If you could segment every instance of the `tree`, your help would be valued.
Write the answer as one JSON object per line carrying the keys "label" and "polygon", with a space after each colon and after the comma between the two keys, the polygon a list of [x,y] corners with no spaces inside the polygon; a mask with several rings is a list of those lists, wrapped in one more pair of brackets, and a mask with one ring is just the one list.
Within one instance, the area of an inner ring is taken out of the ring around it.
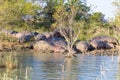
{"label": "tree", "polygon": [[77,5],[79,1],[80,0],[70,0],[66,3],[68,4],[66,5],[63,0],[60,0],[60,2],[58,6],[56,6],[55,10],[56,10],[53,16],[56,21],[56,26],[58,26],[60,30],[60,32],[64,37],[67,43],[68,43],[67,46],[68,52],[67,56],[69,57],[73,57],[74,56],[73,49],[74,44],[78,38],[80,31],[80,29],[82,25],[81,23],[83,22],[76,20],[75,21],[76,14],[77,16],[77,10],[78,12],[79,8]]}
{"label": "tree", "polygon": [[12,26],[19,27],[17,26],[22,27],[28,24],[24,22],[22,18],[23,16],[27,15],[31,15],[32,16],[36,14],[37,10],[41,9],[40,8],[39,6],[35,5],[31,4],[33,3],[27,2],[24,0],[3,0],[5,1],[1,0],[0,1],[0,23],[2,26],[3,27],[10,26],[12,28],[14,27]]}
{"label": "tree", "polygon": [[91,14],[90,17],[90,22],[91,26],[101,26],[105,23],[104,14],[103,14],[100,12],[95,12]]}
{"label": "tree", "polygon": [[53,15],[54,13],[54,9],[57,4],[58,0],[46,0],[46,5],[44,9],[44,12],[47,20],[48,18],[51,25],[54,21]]}
{"label": "tree", "polygon": [[55,7],[59,1],[60,0],[41,0],[43,3],[42,8],[40,12],[40,14],[39,12],[37,16],[36,14],[36,20],[39,22],[37,24],[44,27],[44,28],[49,29],[50,29],[51,23],[52,25],[55,21],[53,17],[53,15],[55,11]]}
{"label": "tree", "polygon": [[115,14],[116,13],[115,17],[113,21],[116,26],[120,26],[120,0],[115,0],[113,3],[113,4],[116,8]]}

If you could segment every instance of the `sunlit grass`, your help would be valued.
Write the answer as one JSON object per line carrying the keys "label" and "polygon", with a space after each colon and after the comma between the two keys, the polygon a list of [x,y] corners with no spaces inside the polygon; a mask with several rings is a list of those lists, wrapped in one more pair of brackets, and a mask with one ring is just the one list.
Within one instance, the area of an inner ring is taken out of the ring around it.
{"label": "sunlit grass", "polygon": [[21,65],[18,65],[18,62],[16,52],[10,51],[12,52],[1,52],[0,55],[0,80],[30,80],[31,76],[30,77],[32,68],[28,67],[25,68],[25,69],[19,66]]}
{"label": "sunlit grass", "polygon": [[8,69],[12,69],[16,67],[17,67],[17,61],[18,63],[15,52],[11,52],[9,53],[5,52],[1,52],[0,55],[0,66]]}
{"label": "sunlit grass", "polygon": [[[0,73],[0,80],[31,80],[31,74],[32,68],[28,67],[25,69],[21,69],[23,68],[20,69],[16,69],[12,70],[4,69],[6,70],[2,73]],[[20,70],[22,70],[22,74],[21,71]]]}

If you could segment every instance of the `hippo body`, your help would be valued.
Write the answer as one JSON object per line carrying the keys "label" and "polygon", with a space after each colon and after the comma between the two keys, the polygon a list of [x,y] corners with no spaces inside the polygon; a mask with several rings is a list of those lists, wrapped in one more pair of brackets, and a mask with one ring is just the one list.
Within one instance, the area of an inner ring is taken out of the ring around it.
{"label": "hippo body", "polygon": [[105,36],[98,36],[96,37],[95,37],[90,40],[89,41],[90,44],[96,49],[112,49],[116,47],[117,44],[118,46],[119,42],[116,38]]}
{"label": "hippo body", "polygon": [[118,45],[119,43],[119,42],[116,38],[105,36],[99,36],[95,37],[88,41],[99,40],[105,42],[114,44]]}
{"label": "hippo body", "polygon": [[52,49],[51,45],[48,45],[50,44],[45,41],[41,40],[39,41],[38,41],[33,45],[33,49],[36,51],[44,52],[48,52],[52,50],[51,47]]}
{"label": "hippo body", "polygon": [[35,36],[34,37],[36,41],[42,40],[46,40],[46,36],[43,34],[39,34]]}
{"label": "hippo body", "polygon": [[79,50],[81,52],[85,52],[90,51],[94,48],[86,41],[79,41],[81,42],[77,42],[76,46],[77,50]]}
{"label": "hippo body", "polygon": [[49,44],[53,46],[54,52],[65,52],[67,49],[67,41],[66,43],[65,39],[57,37],[54,37],[50,38],[46,40]]}
{"label": "hippo body", "polygon": [[106,43],[104,41],[98,40],[93,40],[89,43],[95,48],[93,49],[105,49]]}
{"label": "hippo body", "polygon": [[64,40],[52,39],[48,40],[50,41],[46,40],[41,40],[36,42],[33,47],[34,47],[35,50],[39,50],[46,51],[46,50],[56,52],[60,52],[61,53],[66,51],[66,47],[67,45],[65,41]]}
{"label": "hippo body", "polygon": [[59,28],[54,31],[60,33],[60,35],[64,37],[65,36],[68,38],[70,38],[74,36],[74,30],[73,30],[69,28]]}
{"label": "hippo body", "polygon": [[16,34],[15,37],[18,38],[19,43],[24,43],[29,41],[33,39],[34,39],[34,35],[30,32],[20,32]]}

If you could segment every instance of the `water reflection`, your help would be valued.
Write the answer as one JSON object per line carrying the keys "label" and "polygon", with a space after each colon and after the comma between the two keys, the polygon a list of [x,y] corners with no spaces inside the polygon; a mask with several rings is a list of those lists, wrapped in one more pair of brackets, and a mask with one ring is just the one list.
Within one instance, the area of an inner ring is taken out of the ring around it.
{"label": "water reflection", "polygon": [[[78,57],[74,59],[64,59],[64,56],[56,53],[57,54],[31,54],[23,56],[19,56],[19,60],[23,65],[25,67],[27,66],[32,67],[32,80],[98,80],[96,79],[101,80],[120,80],[120,64],[118,62],[117,56],[94,56],[78,55]],[[62,74],[62,65],[64,65],[64,71]]]}
{"label": "water reflection", "polygon": [[120,80],[120,55],[118,55],[118,67],[117,65],[118,69],[118,74],[116,76],[116,80]]}
{"label": "water reflection", "polygon": [[[38,54],[40,55],[35,55],[34,58],[34,60],[40,62],[39,65],[39,67],[36,67],[36,71],[33,73],[37,73],[39,74],[36,74],[40,76],[39,77],[38,79],[45,80],[59,80],[60,79],[61,80],[61,64],[63,63],[64,57],[62,55],[58,54],[53,54],[55,55],[49,54],[45,55],[47,54]],[[40,69],[39,73],[38,73],[38,69],[39,71]],[[35,75],[34,75],[34,76],[38,77]]]}

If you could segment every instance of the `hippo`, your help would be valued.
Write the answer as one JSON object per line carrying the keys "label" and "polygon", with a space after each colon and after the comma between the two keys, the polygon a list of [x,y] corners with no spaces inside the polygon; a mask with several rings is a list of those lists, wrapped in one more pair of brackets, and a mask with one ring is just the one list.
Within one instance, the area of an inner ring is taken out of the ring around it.
{"label": "hippo", "polygon": [[99,40],[93,40],[89,43],[93,46],[94,49],[105,49],[106,43],[106,42]]}
{"label": "hippo", "polygon": [[74,36],[74,31],[72,29],[68,28],[59,28],[54,31],[56,31],[60,33],[63,37],[65,37],[69,38]]}
{"label": "hippo", "polygon": [[42,33],[47,37],[45,38],[49,38],[53,37],[53,32],[44,32],[46,33]]}
{"label": "hippo", "polygon": [[93,50],[93,47],[86,41],[80,41],[76,43],[76,49],[83,53],[89,51]]}
{"label": "hippo", "polygon": [[31,32],[33,36],[37,36],[39,33],[37,32]]}
{"label": "hippo", "polygon": [[47,41],[46,42],[50,44],[48,45],[51,45],[54,52],[62,52],[66,51],[67,46],[67,42],[65,41],[66,40],[60,37],[53,37],[55,36],[47,38],[43,41]]}
{"label": "hippo", "polygon": [[97,36],[88,41],[97,40],[98,40],[110,43],[117,45],[119,45],[119,41],[115,38],[106,36]]}
{"label": "hippo", "polygon": [[90,44],[96,49],[111,49],[116,48],[116,45],[119,45],[119,41],[115,38],[106,36],[98,36],[96,37],[95,37],[90,40],[89,41]]}
{"label": "hippo", "polygon": [[42,40],[46,40],[47,39],[45,35],[43,34],[39,34],[35,36],[34,37],[36,41]]}
{"label": "hippo", "polygon": [[67,42],[64,40],[59,38],[58,40],[57,38],[53,40],[52,43],[54,47],[54,51],[57,52],[63,52],[67,51]]}
{"label": "hippo", "polygon": [[34,35],[30,32],[29,32],[23,31],[25,32],[20,32],[16,34],[15,35],[16,38],[18,38],[19,43],[24,43],[29,41],[33,39],[34,39]]}
{"label": "hippo", "polygon": [[53,33],[53,37],[57,37],[61,38],[65,39],[64,38],[59,31],[55,30]]}
{"label": "hippo", "polygon": [[10,30],[2,29],[2,32],[6,34],[4,35],[10,35],[18,33],[19,32],[13,31],[15,30]]}
{"label": "hippo", "polygon": [[48,54],[48,52],[53,50],[51,49],[52,47],[50,44],[45,41],[41,40],[39,41],[37,41],[33,46],[34,51],[47,52]]}
{"label": "hippo", "polygon": [[67,43],[63,40],[58,40],[54,39],[54,41],[50,41],[42,40],[36,42],[33,46],[34,50],[37,51],[42,51],[43,52],[47,50],[49,52],[54,51],[52,52],[57,52],[61,53],[65,52],[67,47]]}

